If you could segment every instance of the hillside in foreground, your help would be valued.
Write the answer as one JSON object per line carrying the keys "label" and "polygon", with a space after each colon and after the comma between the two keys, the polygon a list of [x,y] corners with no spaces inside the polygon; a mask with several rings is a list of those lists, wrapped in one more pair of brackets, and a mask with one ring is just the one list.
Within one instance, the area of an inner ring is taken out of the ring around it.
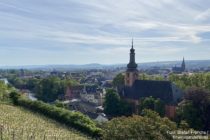
{"label": "hillside in foreground", "polygon": [[22,108],[9,105],[1,104],[0,105],[0,139],[10,140],[11,139],[19,140],[24,139],[40,140],[41,139],[46,140],[50,140],[54,139],[58,140],[62,139],[63,140],[85,140],[90,139],[76,131],[69,128],[45,117],[35,113],[33,113],[29,111]]}

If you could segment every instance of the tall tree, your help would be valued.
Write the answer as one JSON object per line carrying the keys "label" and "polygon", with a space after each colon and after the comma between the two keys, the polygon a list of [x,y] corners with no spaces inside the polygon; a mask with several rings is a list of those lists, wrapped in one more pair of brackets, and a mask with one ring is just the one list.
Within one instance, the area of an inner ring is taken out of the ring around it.
{"label": "tall tree", "polygon": [[120,112],[120,98],[118,94],[117,94],[115,90],[111,89],[108,89],[106,93],[104,105],[104,111],[107,115],[115,117],[113,116],[119,116]]}
{"label": "tall tree", "polygon": [[150,96],[151,97],[147,97],[145,98],[140,100],[140,112],[141,114],[142,110],[147,109],[153,110],[154,111],[158,113],[159,113],[159,115],[163,117],[165,114],[165,104],[162,100],[158,99],[156,99]]}
{"label": "tall tree", "polygon": [[198,130],[210,130],[210,92],[200,88],[192,88],[188,90],[185,95],[185,99],[182,104],[181,103],[177,111],[177,119],[178,121],[185,120],[189,125],[191,127]]}
{"label": "tall tree", "polygon": [[112,89],[108,89],[105,97],[104,108],[104,112],[111,117],[122,116],[128,116],[132,114],[132,108],[130,104],[125,101],[121,99],[120,98],[116,91]]}
{"label": "tall tree", "polygon": [[121,73],[119,73],[113,80],[113,85],[116,87],[123,86],[124,84],[124,75]]}
{"label": "tall tree", "polygon": [[162,118],[165,114],[165,104],[162,100],[158,99],[156,99],[154,103],[154,112],[155,110],[158,114],[159,112],[159,114]]}
{"label": "tall tree", "polygon": [[48,77],[50,78],[46,78],[42,80],[41,81],[39,85],[38,84],[36,88],[37,92],[37,98],[46,102],[51,102],[55,101],[58,97],[60,95],[64,94],[64,87],[62,82],[59,78],[55,77]]}
{"label": "tall tree", "polygon": [[156,113],[150,110],[144,110],[143,112],[144,116],[139,116],[135,115],[130,117],[123,117],[115,118],[110,121],[104,126],[103,137],[104,140],[111,140],[109,139],[116,140],[143,140],[172,140],[172,136],[166,132],[176,130],[176,124],[168,119],[169,118],[162,118]]}
{"label": "tall tree", "polygon": [[113,83],[112,81],[114,87],[117,88],[118,93],[121,93],[123,89],[124,85],[124,75],[121,73],[120,73],[113,79]]}

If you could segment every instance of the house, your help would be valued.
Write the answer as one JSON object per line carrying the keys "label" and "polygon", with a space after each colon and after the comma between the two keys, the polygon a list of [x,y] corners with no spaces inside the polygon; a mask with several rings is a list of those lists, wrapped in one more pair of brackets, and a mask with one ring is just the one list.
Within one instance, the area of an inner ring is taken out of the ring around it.
{"label": "house", "polygon": [[176,106],[178,102],[182,97],[183,94],[182,91],[169,81],[164,81],[144,80],[138,79],[138,74],[137,65],[135,61],[135,50],[133,47],[133,40],[132,43],[132,47],[130,50],[130,61],[127,66],[127,69],[125,75],[125,85],[122,91],[119,93],[121,98],[125,99],[128,102],[133,104],[134,106],[134,112],[138,114],[138,107],[140,103],[140,99],[151,96],[155,98],[159,98],[161,100],[166,104],[165,107],[165,116],[171,118],[175,117],[176,112]]}
{"label": "house", "polygon": [[83,101],[91,103],[97,105],[102,105],[102,90],[97,87],[99,86],[95,85],[86,85],[88,86],[84,86],[84,92],[81,93],[80,96]]}
{"label": "house", "polygon": [[65,97],[66,100],[70,100],[76,98],[80,98],[80,93],[82,93],[84,88],[84,86],[82,85],[76,85],[74,86],[68,86],[66,90]]}

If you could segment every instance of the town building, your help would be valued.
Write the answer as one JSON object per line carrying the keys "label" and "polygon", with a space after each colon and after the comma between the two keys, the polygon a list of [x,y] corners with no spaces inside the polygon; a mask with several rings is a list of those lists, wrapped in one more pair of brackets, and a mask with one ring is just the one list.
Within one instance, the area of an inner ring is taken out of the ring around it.
{"label": "town building", "polygon": [[89,103],[94,105],[101,106],[103,104],[102,93],[103,95],[103,90],[96,85],[72,85],[74,86],[69,85],[68,87],[67,85],[65,96],[65,100],[67,100],[80,99],[81,101]]}
{"label": "town building", "polygon": [[182,67],[176,67],[178,66],[172,67],[172,72],[176,73],[180,73],[185,72],[186,68],[185,64],[185,60],[183,56],[183,60],[181,66]]}
{"label": "town building", "polygon": [[135,61],[135,50],[133,46],[133,40],[132,42],[132,46],[130,50],[130,60],[127,66],[127,69],[125,75],[125,85],[123,89],[119,94],[120,94],[121,98],[125,99],[126,101],[133,104],[134,106],[134,112],[138,114],[138,107],[140,103],[140,99],[151,96],[154,98],[158,98],[163,101],[166,105],[165,106],[165,115],[170,118],[173,118],[175,115],[176,106],[178,102],[182,97],[183,94],[182,91],[169,81],[161,81],[147,80],[143,80],[139,79],[137,65]]}
{"label": "town building", "polygon": [[80,96],[81,100],[82,100],[89,103],[100,106],[102,105],[102,89],[98,88],[98,86],[94,85],[85,86],[87,85],[84,86],[84,90],[81,94],[80,92]]}
{"label": "town building", "polygon": [[84,86],[82,85],[75,85],[71,86],[72,85],[68,86],[67,86],[65,95],[65,99],[67,100],[76,99],[80,98],[80,93],[82,93],[84,89]]}

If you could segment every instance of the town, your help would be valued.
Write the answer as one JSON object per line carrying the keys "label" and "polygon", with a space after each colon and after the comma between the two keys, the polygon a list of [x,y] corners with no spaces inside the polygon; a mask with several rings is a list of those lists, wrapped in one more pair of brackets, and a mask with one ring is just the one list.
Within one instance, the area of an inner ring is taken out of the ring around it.
{"label": "town", "polygon": [[[114,88],[118,90],[119,94],[126,94],[119,90],[117,86],[113,84],[113,79],[122,72],[124,76],[127,76],[126,67],[120,66],[121,67],[95,68],[84,69],[68,70],[70,71],[51,69],[53,70],[31,69],[1,69],[0,74],[1,80],[5,82],[6,84],[10,83],[18,89],[22,94],[26,95],[29,99],[33,100],[37,100],[37,98],[43,99],[37,92],[39,92],[36,87],[39,82],[44,79],[51,78],[57,78],[61,80],[65,80],[69,82],[63,87],[62,91],[53,98],[47,97],[46,101],[53,104],[55,103],[59,103],[67,108],[67,109],[81,112],[87,115],[91,118],[97,121],[102,122],[109,120],[104,112],[103,106],[107,89]],[[137,69],[137,63],[134,69],[139,72],[136,75],[140,74],[139,79],[150,81],[145,77],[149,77],[153,80],[159,80],[158,86],[160,86],[161,82],[170,81],[170,75],[174,74],[181,75],[193,75],[193,73],[204,72],[210,71],[210,66],[193,69],[188,68],[188,63],[187,65],[184,58],[180,62],[180,66],[175,65],[167,68],[166,66],[163,67],[151,66],[147,68],[141,69],[141,64]],[[175,113],[175,108],[172,106],[168,106],[169,111],[167,117],[174,117]],[[131,56],[129,65],[135,64],[135,55]],[[163,89],[153,89],[155,90],[160,90],[163,94],[167,87],[163,87]],[[178,88],[176,89],[170,89],[173,91],[183,92]],[[151,93],[155,91],[151,91],[144,94],[149,97]],[[150,86],[156,83],[152,82],[147,84]],[[164,98],[162,93],[159,98]],[[132,95],[129,92],[127,96]],[[133,48],[133,40],[132,42],[132,50]],[[177,93],[179,97],[181,93]],[[142,83],[143,86],[147,83]],[[137,101],[140,99],[138,96]],[[131,70],[131,76],[133,71]],[[173,88],[177,88],[174,85]],[[140,88],[139,91],[143,91]],[[130,69],[128,65],[128,70]],[[129,76],[127,79],[129,80]],[[141,85],[138,86],[141,87]]]}
{"label": "town", "polygon": [[93,0],[86,1],[82,0],[64,0],[60,1],[40,0],[2,0],[0,4],[0,124],[0,140],[196,140],[210,140],[210,58],[209,54],[210,30],[210,2],[206,0],[125,0],[119,1],[105,0],[101,1]]}
{"label": "town", "polygon": [[[87,116],[101,125],[118,116],[129,116],[133,114],[138,115],[142,113],[144,108],[148,108],[158,112],[160,116],[175,120],[177,119],[177,109],[184,100],[185,88],[188,86],[201,86],[207,88],[210,81],[208,73],[209,71],[209,66],[193,69],[188,68],[188,64],[183,57],[179,67],[177,65],[167,68],[152,66],[145,69],[141,69],[141,64],[139,67],[135,60],[135,51],[133,41],[132,41],[129,57],[129,62],[126,67],[104,68],[85,69],[69,70],[70,71],[51,69],[53,70],[31,69],[1,69],[0,74],[1,80],[4,84],[14,88],[15,91],[21,93],[21,96],[24,96],[33,102],[41,100],[52,105],[72,111],[79,112]],[[205,84],[200,83],[197,77],[206,77]],[[189,79],[190,79],[192,83],[182,83]],[[210,125],[207,123],[204,129],[208,129]],[[7,95],[2,94],[3,101]],[[203,92],[198,90],[192,91],[193,92]]]}

